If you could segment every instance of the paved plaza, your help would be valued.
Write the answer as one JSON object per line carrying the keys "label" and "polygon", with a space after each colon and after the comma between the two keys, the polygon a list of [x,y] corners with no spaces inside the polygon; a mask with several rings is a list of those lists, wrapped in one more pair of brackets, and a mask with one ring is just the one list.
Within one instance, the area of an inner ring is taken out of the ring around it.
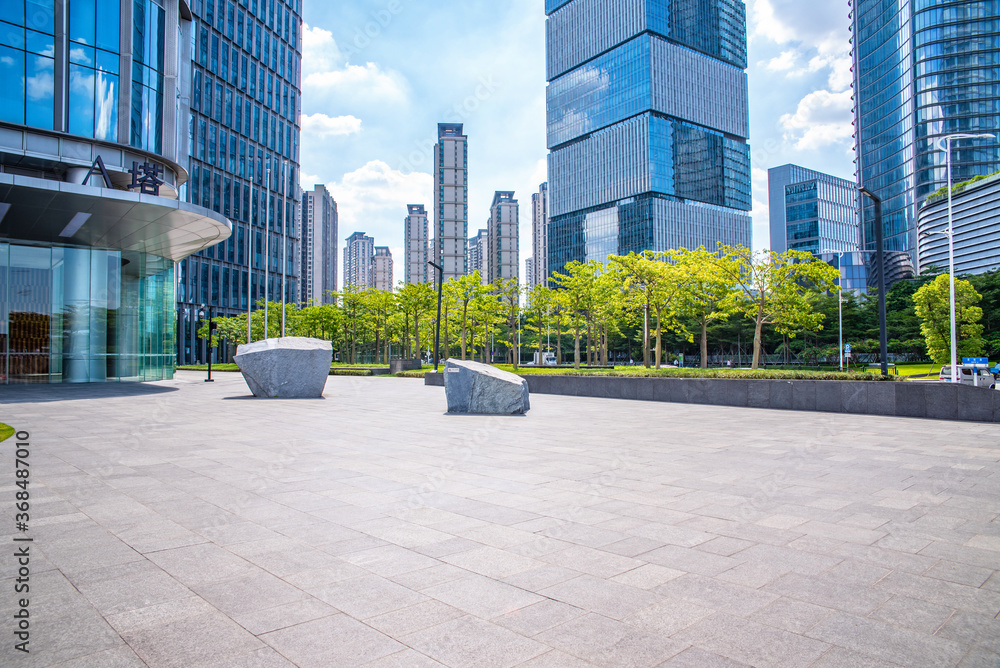
{"label": "paved plaza", "polygon": [[[1000,426],[994,425],[532,395],[528,417],[445,416],[444,390],[407,379],[331,377],[323,400],[271,401],[252,399],[238,374],[221,374],[209,385],[198,372],[178,372],[174,380],[137,386],[0,387],[0,421],[30,432],[30,531],[16,532],[14,438],[0,446],[0,666],[132,667],[334,667],[767,667],[1000,666]],[[14,651],[16,563],[13,538],[31,536],[29,655]]]}

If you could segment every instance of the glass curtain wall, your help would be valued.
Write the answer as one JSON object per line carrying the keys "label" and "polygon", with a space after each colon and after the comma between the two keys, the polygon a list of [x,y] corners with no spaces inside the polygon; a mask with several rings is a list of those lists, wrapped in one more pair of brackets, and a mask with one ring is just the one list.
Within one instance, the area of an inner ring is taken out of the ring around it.
{"label": "glass curtain wall", "polygon": [[109,141],[117,141],[120,49],[120,0],[70,0],[68,4],[69,24],[69,133]]}
{"label": "glass curtain wall", "polygon": [[173,262],[158,257],[139,253],[71,247],[42,247],[14,244],[0,244],[0,383],[102,382],[159,380],[172,377],[175,348]]}
{"label": "glass curtain wall", "polygon": [[0,0],[0,80],[3,84],[3,92],[0,96],[0,120],[45,129],[53,129],[54,121],[54,0]]}

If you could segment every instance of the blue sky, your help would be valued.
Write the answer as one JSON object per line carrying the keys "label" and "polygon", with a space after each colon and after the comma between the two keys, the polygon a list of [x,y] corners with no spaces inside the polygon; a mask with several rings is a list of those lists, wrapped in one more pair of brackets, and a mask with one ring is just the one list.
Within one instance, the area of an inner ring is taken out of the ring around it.
{"label": "blue sky", "polygon": [[[340,0],[335,2],[306,0],[303,62],[301,184],[308,189],[314,183],[325,183],[339,204],[339,248],[353,231],[363,231],[393,250],[397,282],[401,277],[405,204],[432,202],[431,151],[438,121],[463,122],[469,138],[470,234],[485,226],[494,190],[514,190],[521,204],[521,262],[531,255],[530,196],[546,178],[544,0]],[[853,178],[848,1],[748,0],[749,76],[752,163],[754,179],[754,244],[759,249],[768,245],[766,169],[790,162],[846,178]]]}

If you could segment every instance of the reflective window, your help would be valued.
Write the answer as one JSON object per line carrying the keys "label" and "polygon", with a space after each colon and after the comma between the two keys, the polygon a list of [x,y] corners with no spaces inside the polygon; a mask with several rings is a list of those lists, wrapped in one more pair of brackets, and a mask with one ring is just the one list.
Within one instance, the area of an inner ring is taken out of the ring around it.
{"label": "reflective window", "polygon": [[162,153],[163,96],[165,12],[163,8],[151,0],[133,0],[133,50],[131,118],[131,145],[156,153]]}
{"label": "reflective window", "polygon": [[0,120],[46,129],[54,128],[54,28],[52,0],[25,1],[21,0],[6,0],[0,4],[0,78],[4,84],[0,96]]}

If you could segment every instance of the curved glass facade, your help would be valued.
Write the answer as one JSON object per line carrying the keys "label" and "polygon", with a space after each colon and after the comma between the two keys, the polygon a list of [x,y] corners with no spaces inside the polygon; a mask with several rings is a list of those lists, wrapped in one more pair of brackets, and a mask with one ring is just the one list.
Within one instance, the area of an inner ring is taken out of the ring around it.
{"label": "curved glass facade", "polygon": [[0,383],[94,382],[159,380],[172,377],[176,346],[172,324],[175,311],[173,262],[148,254],[66,246],[53,247],[0,243]]}
{"label": "curved glass facade", "polygon": [[745,6],[738,0],[572,0],[567,3],[549,3],[547,49],[550,80],[547,92],[549,163],[549,271],[562,271],[568,260],[605,259],[609,254],[717,244],[750,244],[751,183],[748,133]]}
{"label": "curved glass facade", "polygon": [[[946,156],[939,143],[945,135],[962,132],[996,132],[1000,127],[1000,0],[852,0],[852,42],[854,63],[855,121],[859,181],[883,199],[883,221],[886,249],[892,253],[893,269],[887,268],[887,278],[891,281],[913,275],[917,208],[928,194],[946,185]],[[979,140],[961,140],[953,143],[953,183],[1000,169],[1000,146]],[[863,210],[862,227],[865,247],[874,250],[874,208],[866,199]]]}

